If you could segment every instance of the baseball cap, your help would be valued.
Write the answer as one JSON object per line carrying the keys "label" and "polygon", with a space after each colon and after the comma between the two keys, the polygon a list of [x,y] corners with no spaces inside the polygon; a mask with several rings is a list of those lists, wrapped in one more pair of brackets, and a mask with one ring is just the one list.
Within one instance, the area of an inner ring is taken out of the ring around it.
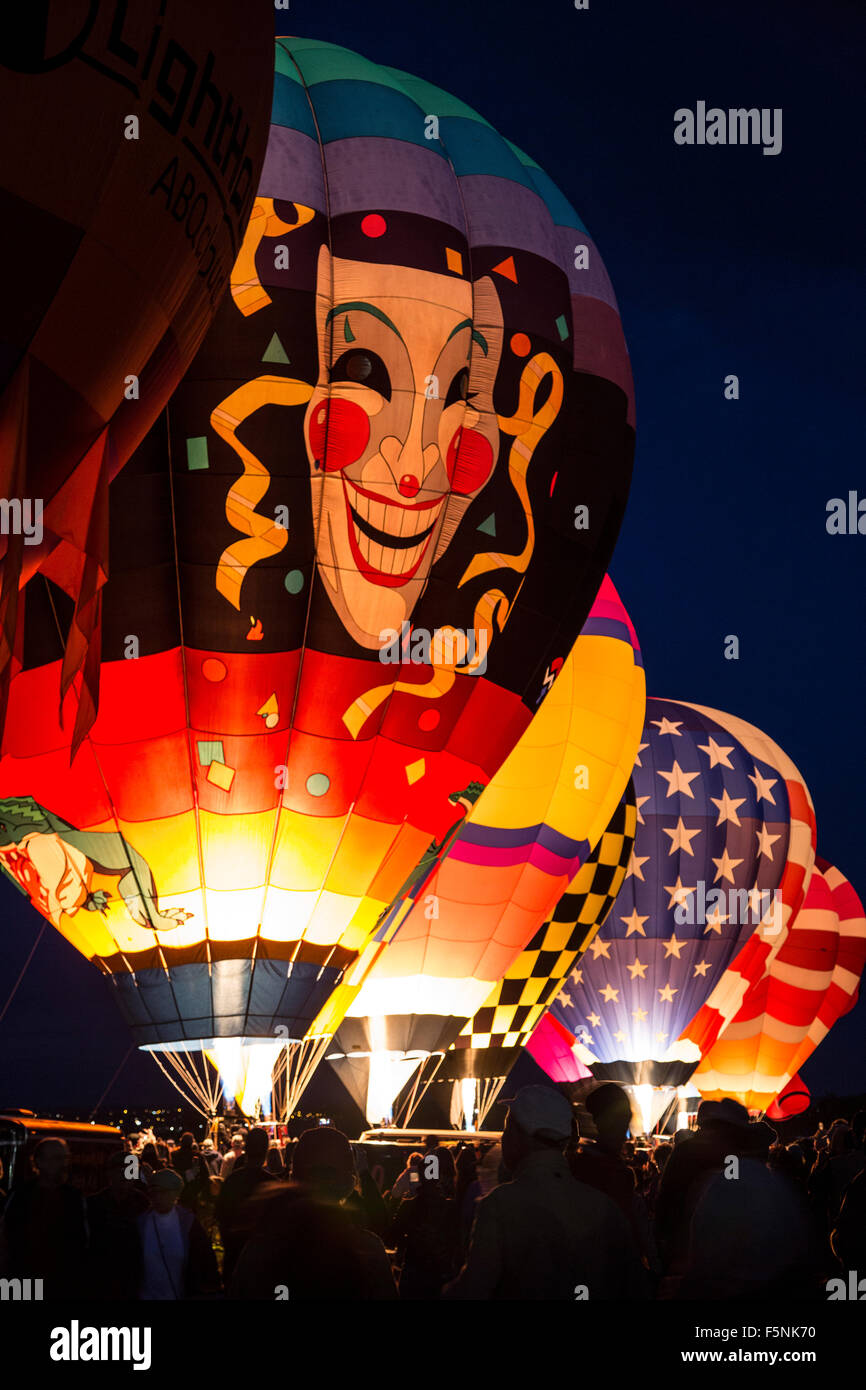
{"label": "baseball cap", "polygon": [[564,1142],[571,1137],[573,1114],[571,1105],[560,1092],[548,1086],[536,1084],[523,1087],[514,1097],[505,1101],[514,1120],[527,1136]]}
{"label": "baseball cap", "polygon": [[185,1184],[180,1175],[171,1169],[161,1169],[152,1173],[148,1180],[148,1186],[161,1190],[181,1192]]}

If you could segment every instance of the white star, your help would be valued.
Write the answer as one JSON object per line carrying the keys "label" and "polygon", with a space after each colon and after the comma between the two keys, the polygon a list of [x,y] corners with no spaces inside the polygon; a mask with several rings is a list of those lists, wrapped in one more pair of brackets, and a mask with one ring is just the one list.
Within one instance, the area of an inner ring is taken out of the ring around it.
{"label": "white star", "polygon": [[754,774],[749,774],[749,780],[752,780],[755,785],[757,795],[759,799],[766,798],[772,805],[776,804],[771,792],[778,779],[764,779],[755,765]]}
{"label": "white star", "polygon": [[625,1033],[620,1030],[612,1036],[618,1042],[626,1042],[626,1037]]}
{"label": "white star", "polygon": [[601,1022],[601,1017],[594,1013],[592,1013],[587,1016],[589,1021],[593,1027],[598,1027]]}
{"label": "white star", "polygon": [[694,975],[704,977],[710,967],[710,963],[707,961],[703,961],[694,965]]}
{"label": "white star", "polygon": [[709,798],[717,808],[719,813],[716,825],[719,826],[726,822],[730,822],[739,827],[741,823],[737,813],[738,807],[743,804],[746,798],[732,799],[728,794],[727,790],[723,789],[723,798]]}
{"label": "white star", "polygon": [[618,995],[619,991],[607,984],[600,992],[606,1003],[614,1002],[615,1003],[619,1003]]}
{"label": "white star", "polygon": [[569,993],[563,985],[555,997],[555,1002],[560,1002],[565,1006],[570,1006],[572,1001]]}
{"label": "white star", "polygon": [[665,958],[674,955],[678,961],[680,958],[680,952],[685,944],[687,944],[686,940],[679,941],[674,934],[668,941],[662,943],[665,947]]}
{"label": "white star", "polygon": [[721,936],[721,925],[727,921],[727,916],[721,913],[720,907],[717,904],[713,909],[712,913],[707,915],[705,923],[705,931],[714,931]]}
{"label": "white star", "polygon": [[668,734],[682,737],[680,730],[681,724],[685,721],[671,721],[664,717],[660,720],[655,720],[649,721],[658,728],[660,735]]}
{"label": "white star", "polygon": [[632,1012],[632,1016],[639,1022],[643,1022],[647,1016],[647,1011],[640,1008]]}
{"label": "white star", "polygon": [[655,1035],[657,1042],[661,1043],[665,1041],[668,1035],[668,1033],[660,1032]]}
{"label": "white star", "polygon": [[668,905],[668,910],[672,909],[676,906],[688,907],[687,899],[689,895],[695,892],[696,888],[684,886],[679,874],[675,885],[665,885],[663,889],[671,895]]}
{"label": "white star", "polygon": [[610,949],[610,942],[601,940],[597,935],[590,944],[589,948],[596,960],[602,955],[605,959],[610,959],[609,953]]}
{"label": "white star", "polygon": [[626,966],[633,980],[637,977],[642,979],[645,978],[647,965],[640,962],[637,956],[634,962]]}
{"label": "white star", "polygon": [[575,983],[578,984],[582,983],[582,970],[575,967],[571,970],[569,977],[570,978],[574,979]]}
{"label": "white star", "polygon": [[632,849],[625,878],[627,879],[632,875],[645,882],[642,867],[647,862],[650,856],[637,856],[633,847]]}
{"label": "white star", "polygon": [[694,851],[691,846],[691,840],[701,833],[701,829],[687,830],[681,817],[679,817],[675,829],[663,828],[663,832],[671,837],[671,843],[668,855],[673,855],[676,850],[681,849],[694,858]]}
{"label": "white star", "polygon": [[620,920],[627,926],[627,937],[634,933],[638,933],[643,936],[646,935],[643,924],[648,920],[648,916],[640,916],[637,912],[635,907],[629,916],[621,916]]}
{"label": "white star", "polygon": [[729,856],[726,847],[722,856],[718,858],[712,856],[712,862],[716,865],[717,871],[713,882],[718,882],[720,878],[727,879],[731,884],[735,884],[735,878],[733,870],[745,861],[742,858],[738,859],[734,859]]}
{"label": "white star", "polygon": [[700,777],[700,772],[689,773],[683,770],[675,759],[672,768],[669,773],[657,768],[657,775],[666,779],[668,783],[668,790],[665,796],[668,798],[678,792],[694,800],[694,794],[691,789],[690,782]]}
{"label": "white star", "polygon": [[710,768],[720,764],[732,770],[734,769],[728,757],[729,754],[734,751],[734,747],[723,747],[718,744],[712,736],[710,736],[708,745],[699,745],[700,751],[704,751],[710,757]]}
{"label": "white star", "polygon": [[671,987],[670,983],[667,983],[665,987],[658,989],[661,1002],[673,1002],[673,997],[679,990]]}
{"label": "white star", "polygon": [[760,854],[769,858],[772,863],[773,857],[772,845],[782,837],[779,835],[770,835],[765,826],[760,830],[756,831],[760,849],[759,850]]}
{"label": "white star", "polygon": [[641,811],[643,805],[650,800],[650,796],[645,796],[635,798],[637,821],[641,824],[645,824]]}
{"label": "white star", "polygon": [[636,767],[642,767],[642,761],[641,763],[640,753],[650,745],[647,743],[640,743],[638,751],[636,756],[635,763]]}

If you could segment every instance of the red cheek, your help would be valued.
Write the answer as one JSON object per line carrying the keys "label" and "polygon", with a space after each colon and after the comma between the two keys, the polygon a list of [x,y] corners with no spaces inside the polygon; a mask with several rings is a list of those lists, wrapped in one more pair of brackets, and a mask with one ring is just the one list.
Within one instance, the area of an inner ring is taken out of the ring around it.
{"label": "red cheek", "polygon": [[493,450],[489,441],[480,431],[461,427],[456,432],[449,447],[446,460],[446,465],[453,492],[462,495],[468,495],[477,491],[489,479],[493,466]]}
{"label": "red cheek", "polygon": [[311,451],[317,467],[329,472],[339,471],[357,460],[364,451],[369,441],[370,429],[369,417],[361,407],[354,403],[337,398],[322,400],[316,407],[310,419],[308,430]]}

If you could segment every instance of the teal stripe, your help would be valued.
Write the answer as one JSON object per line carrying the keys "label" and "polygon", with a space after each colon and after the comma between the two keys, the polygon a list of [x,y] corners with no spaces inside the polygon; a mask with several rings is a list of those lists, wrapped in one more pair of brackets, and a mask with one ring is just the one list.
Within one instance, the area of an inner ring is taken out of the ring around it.
{"label": "teal stripe", "polygon": [[433,85],[402,71],[388,68],[382,70],[393,77],[397,85],[412,97],[426,114],[435,114],[441,118],[447,116],[461,117],[474,121],[491,129],[490,123],[472,108],[452,95]]}
{"label": "teal stripe", "polygon": [[393,138],[425,148],[443,157],[443,151],[438,142],[426,139],[424,113],[405,93],[368,82],[336,80],[321,83],[310,92],[323,143],[346,138],[363,137]]}
{"label": "teal stripe", "polygon": [[573,228],[590,234],[572,206],[549,176],[541,169],[535,168],[530,172],[534,186],[550,210],[554,224]]}
{"label": "teal stripe", "polygon": [[274,82],[271,121],[272,125],[300,131],[311,138],[316,140],[316,130],[308,98],[302,86],[277,73]]}

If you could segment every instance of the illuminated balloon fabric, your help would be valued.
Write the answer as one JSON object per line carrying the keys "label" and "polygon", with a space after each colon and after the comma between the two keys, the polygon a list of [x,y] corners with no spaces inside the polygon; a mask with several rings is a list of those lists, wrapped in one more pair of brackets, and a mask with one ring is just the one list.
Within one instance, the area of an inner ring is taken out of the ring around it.
{"label": "illuminated balloon fabric", "polygon": [[[506,1076],[565,976],[606,917],[623,881],[634,838],[636,818],[633,787],[630,781],[604,834],[551,913],[488,996],[436,1069],[436,1081]],[[403,1064],[396,1055],[391,1060],[392,1084],[397,1088],[410,1081],[424,1054],[425,1039],[417,1016],[360,1018],[348,1017],[337,1033],[328,1060],[371,1123],[383,1118],[375,1112],[383,1100],[390,1101],[384,1076],[371,1082],[370,1067],[376,1068],[376,1055],[389,1048],[407,1059]]]}
{"label": "illuminated balloon fabric", "polygon": [[687,1028],[684,1036],[698,1046],[702,1056],[706,1055],[725,1026],[736,1014],[749,987],[760,979],[784,941],[789,924],[803,902],[815,860],[816,822],[811,796],[801,774],[789,756],[762,731],[736,716],[700,706],[691,707],[716,719],[728,733],[733,734],[756,760],[762,760],[774,769],[775,780],[764,787],[763,801],[771,808],[777,795],[786,797],[789,810],[790,830],[785,866],[779,883],[780,911],[767,923],[759,924]]}
{"label": "illuminated balloon fabric", "polygon": [[526,1044],[526,1050],[551,1079],[557,1082],[575,1082],[591,1077],[592,1071],[576,1057],[574,1049],[575,1039],[568,1029],[559,1024],[548,1009],[539,1022]]}
{"label": "illuminated balloon fabric", "polygon": [[[782,1092],[838,1017],[854,1005],[866,956],[866,924],[862,906],[848,881],[828,864],[826,875],[816,863],[803,905],[792,921],[783,944],[770,963],[767,973],[747,992],[740,1009],[698,1068],[692,1081],[708,1099],[731,1094],[751,1109],[764,1110]],[[828,875],[834,874],[835,893]]]}
{"label": "illuminated balloon fabric", "polygon": [[765,1117],[771,1121],[781,1121],[806,1112],[810,1108],[811,1098],[808,1088],[798,1073],[788,1084],[767,1109]]}
{"label": "illuminated balloon fabric", "polygon": [[839,923],[839,936],[837,956],[829,989],[793,1061],[798,1070],[837,1020],[849,1012],[858,1001],[860,984],[866,962],[866,913],[862,902],[854,888],[839,869],[820,858],[816,858],[816,866],[822,873],[830,888]]}
{"label": "illuminated balloon fabric", "polygon": [[[694,1043],[679,1041],[679,1036],[755,928],[754,922],[771,906],[786,864],[789,836],[788,803],[782,786],[772,807],[761,793],[773,771],[708,715],[676,700],[647,700],[647,719],[633,776],[638,818],[632,861],[613,911],[550,1010],[581,1044],[578,1054],[598,1078],[661,1086],[683,1085],[700,1057]],[[755,888],[764,895],[749,907],[727,893],[738,890],[743,897]]]}
{"label": "illuminated balloon fabric", "polygon": [[[606,579],[579,640],[554,681],[532,723],[444,850],[427,860],[383,924],[379,934],[381,950],[355,998],[347,1005],[339,1036],[346,1054],[369,1049],[375,1029],[385,1028],[379,1046],[397,1052],[430,1053],[449,1047],[548,917],[607,825],[623,792],[640,735],[644,705],[643,671],[636,635],[612,583]],[[339,990],[351,992],[351,980]]]}
{"label": "illuminated balloon fabric", "polygon": [[731,1095],[752,1110],[765,1110],[797,1070],[791,1065],[829,987],[837,954],[839,926],[829,887],[819,869],[814,868],[802,908],[791,921],[783,942],[763,977],[748,989],[740,1008],[695,1072],[693,1081],[706,1100]]}
{"label": "illuminated balloon fabric", "polygon": [[[0,495],[43,501],[43,543],[23,546],[21,537],[0,538],[0,553],[6,552],[3,604],[5,649],[0,648],[0,670],[6,670],[16,627],[16,585],[41,563],[61,587],[79,600],[82,641],[69,652],[70,671],[84,663],[81,649],[93,634],[92,592],[103,580],[106,555],[104,489],[158,415],[201,342],[241,244],[254,198],[267,137],[272,77],[272,6],[257,0],[244,7],[242,44],[238,43],[238,7],[226,0],[208,5],[204,24],[201,9],[187,0],[136,0],[136,5],[47,3],[25,8],[0,42],[0,97],[5,119],[0,171],[6,275],[0,353]],[[86,672],[95,698],[96,670]]]}
{"label": "illuminated balloon fabric", "polygon": [[552,913],[491,992],[481,1009],[466,1025],[448,1053],[436,1079],[507,1074],[565,979],[607,918],[623,883],[633,847],[637,819],[633,785],[631,780],[603,836],[556,905]]}
{"label": "illuminated balloon fabric", "polygon": [[[161,420],[111,487],[111,577],[106,588],[100,718],[69,768],[69,739],[53,710],[68,605],[41,580],[30,603],[35,619],[12,690],[0,786],[3,868],[77,947],[109,972],[141,1045],[307,1032],[427,848],[476,797],[510,751],[570,651],[603,575],[628,492],[633,436],[627,361],[616,308],[597,253],[568,205],[539,170],[451,97],[392,75],[338,48],[301,41],[278,44],[273,126],[256,208],[224,303],[199,355]],[[379,662],[380,632],[411,620],[415,632],[468,628],[487,664],[438,650],[396,666]],[[359,409],[376,447],[340,471],[358,441]],[[419,523],[417,507],[437,515],[430,538],[406,548]],[[439,142],[424,137],[431,100],[441,112]],[[575,242],[589,245],[589,272],[573,268]],[[634,668],[631,649],[610,659],[613,674]]]}

